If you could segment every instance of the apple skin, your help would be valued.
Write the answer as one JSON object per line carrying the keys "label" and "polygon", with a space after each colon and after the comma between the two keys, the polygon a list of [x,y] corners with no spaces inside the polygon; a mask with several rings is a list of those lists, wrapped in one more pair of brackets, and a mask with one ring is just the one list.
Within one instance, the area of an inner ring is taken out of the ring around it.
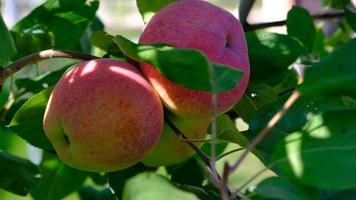
{"label": "apple skin", "polygon": [[50,97],[44,117],[43,126],[45,132],[62,161],[72,167],[88,171],[107,172],[114,171],[126,168],[140,161],[156,144],[159,140],[164,125],[163,108],[158,95],[147,81],[135,67],[125,62],[108,59],[97,59],[79,64],[64,74],[55,87]]}
{"label": "apple skin", "polygon": [[[165,166],[176,164],[185,160],[191,157],[195,152],[187,143],[181,141],[179,138],[165,122],[163,132],[161,136],[160,140],[154,149],[150,152],[147,155],[142,161],[145,165],[150,167]],[[186,136],[190,139],[205,139],[207,135],[207,131],[209,126],[211,122],[211,118],[182,118],[169,112],[165,112],[165,114],[172,123]],[[195,143],[196,145],[201,146],[201,143]]]}
{"label": "apple skin", "polygon": [[[244,75],[237,87],[229,91],[218,94],[218,115],[227,111],[236,104],[244,93],[248,83],[250,72],[247,47],[242,27],[239,21],[230,13],[216,6],[204,1],[198,0],[182,0],[171,4],[159,11],[149,22],[146,26],[139,40],[140,44],[166,43],[181,48],[195,48],[205,53],[210,60],[217,63],[224,64],[243,71]],[[206,117],[212,114],[211,104],[211,94],[203,91],[192,90],[171,82],[152,66],[146,63],[141,63],[141,68],[144,74],[161,97],[162,101],[167,108],[178,115],[185,117]]]}

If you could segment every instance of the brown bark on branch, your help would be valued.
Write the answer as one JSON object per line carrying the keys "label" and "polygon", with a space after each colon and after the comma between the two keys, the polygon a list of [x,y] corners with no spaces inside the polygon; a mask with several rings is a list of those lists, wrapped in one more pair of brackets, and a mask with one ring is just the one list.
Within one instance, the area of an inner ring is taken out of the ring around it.
{"label": "brown bark on branch", "polygon": [[[259,29],[267,28],[269,27],[282,26],[286,24],[287,20],[283,20],[279,21],[269,22],[263,23],[249,24],[247,23],[244,27],[245,32],[252,31]],[[339,18],[344,16],[344,12],[336,12],[334,13],[326,13],[317,15],[313,15],[312,18],[315,20],[322,20],[326,19]]]}
{"label": "brown bark on branch", "polygon": [[6,79],[18,71],[25,67],[29,65],[45,59],[52,58],[70,58],[82,60],[90,60],[100,58],[98,57],[82,53],[71,51],[65,51],[49,49],[50,50],[46,50],[38,52],[22,58],[1,69],[0,70],[0,87]]}

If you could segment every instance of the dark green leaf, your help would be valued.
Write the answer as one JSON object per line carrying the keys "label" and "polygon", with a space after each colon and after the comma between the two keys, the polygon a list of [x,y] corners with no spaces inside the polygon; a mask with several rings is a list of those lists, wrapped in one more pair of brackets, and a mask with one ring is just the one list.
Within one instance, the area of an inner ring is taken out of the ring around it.
{"label": "dark green leaf", "polygon": [[356,32],[356,12],[355,8],[350,7],[346,7],[345,10],[345,17],[347,22],[353,30],[354,31]]}
{"label": "dark green leaf", "polygon": [[336,192],[331,196],[326,199],[329,200],[356,200],[356,189],[350,189],[352,190],[347,190]]}
{"label": "dark green leaf", "polygon": [[31,192],[32,197],[37,200],[52,200],[61,199],[71,193],[81,188],[88,174],[86,172],[74,169],[66,165],[55,156],[51,155],[45,155],[40,167],[43,175],[41,181]]}
{"label": "dark green leaf", "polygon": [[0,14],[0,36],[1,40],[0,47],[0,66],[3,67],[8,64],[8,63],[13,55],[14,56],[17,50],[12,37],[11,36]]}
{"label": "dark green leaf", "polygon": [[0,150],[0,188],[2,188],[16,194],[25,196],[31,189],[37,185],[41,178],[40,172],[36,165],[27,160],[23,159]]}
{"label": "dark green leaf", "polygon": [[54,151],[52,146],[50,142],[45,135],[44,131],[42,127],[43,119],[47,103],[49,99],[51,92],[53,88],[48,88],[30,98],[20,109],[18,109],[9,126],[11,128],[21,137],[27,141],[31,144],[35,146],[50,152]]}
{"label": "dark green leaf", "polygon": [[186,192],[177,188],[170,183],[168,179],[154,173],[142,173],[130,179],[126,183],[124,189],[123,196],[122,200],[143,200],[141,199],[150,200],[166,199],[175,200],[197,200],[198,198],[192,193]]}
{"label": "dark green leaf", "polygon": [[112,55],[119,57],[123,57],[123,55],[115,41],[113,36],[103,31],[96,31],[98,32],[94,32],[91,37],[90,40],[92,44],[93,45],[103,50]]}
{"label": "dark green leaf", "polygon": [[189,185],[179,185],[179,188],[188,192],[193,193],[198,196],[199,199],[202,200],[214,200],[221,199],[220,192],[215,190],[217,189],[215,188],[211,188],[206,186],[204,187],[200,187]]}
{"label": "dark green leaf", "polygon": [[122,193],[126,180],[136,175],[137,174],[142,172],[148,169],[149,168],[145,166],[141,163],[139,163],[129,168],[115,172],[112,172],[108,173],[108,179],[110,186],[115,192],[116,195],[121,196],[122,196]]}
{"label": "dark green leaf", "polygon": [[347,95],[356,96],[356,59],[355,55],[356,49],[356,39],[352,39],[334,51],[318,63],[311,66],[311,68],[306,71],[304,80],[303,84],[299,87],[300,91],[305,95],[312,96],[328,96],[343,95]]}
{"label": "dark green leaf", "polygon": [[74,1],[70,0],[49,0],[34,10],[14,26],[12,30],[15,36],[15,41],[17,45],[22,47],[22,54],[28,54],[37,51],[49,48],[66,49],[73,49],[82,36],[84,32],[89,26],[95,18],[95,14],[99,4],[97,0],[90,1],[90,3],[85,0],[78,0]]}
{"label": "dark green leaf", "polygon": [[[132,59],[140,62],[144,61],[153,65],[170,80],[176,83],[191,89],[201,90],[211,92],[223,92],[235,88],[241,78],[242,78],[243,72],[230,67],[217,64],[211,64],[203,53],[194,49],[182,49],[167,45],[162,44],[150,45],[138,45],[121,36],[116,36],[115,40],[125,55]],[[210,69],[215,72],[214,80],[212,82],[209,70]],[[213,86],[212,83],[216,83]]]}
{"label": "dark green leaf", "polygon": [[246,90],[245,94],[244,95],[241,99],[235,106],[233,109],[235,111],[248,123],[251,119],[253,114],[258,110],[267,105],[276,101],[279,97],[277,93],[275,92],[273,88],[266,84],[257,84],[251,83]]}
{"label": "dark green leaf", "polygon": [[251,65],[251,82],[262,82],[274,85],[282,81],[289,71],[288,68],[303,52],[303,50],[300,46],[297,41],[286,35],[279,34],[262,31],[258,31],[254,32],[247,32],[246,37]]}
{"label": "dark green leaf", "polygon": [[136,0],[137,6],[140,12],[145,23],[147,23],[151,18],[154,14],[162,8],[166,6],[171,3],[178,1],[176,0],[154,0],[156,1],[148,0]]}
{"label": "dark green leaf", "polygon": [[293,182],[287,179],[279,177],[271,177],[262,181],[257,187],[255,191],[258,195],[268,199],[289,200],[316,200],[321,199],[319,191],[315,189],[309,188]]}
{"label": "dark green leaf", "polygon": [[327,6],[329,6],[337,8],[342,8],[349,3],[350,3],[351,0],[323,0],[323,4]]}
{"label": "dark green leaf", "polygon": [[114,194],[113,194],[109,188],[105,188],[100,190],[98,190],[90,186],[86,186],[80,190],[79,195],[81,200],[111,200],[116,199]]}
{"label": "dark green leaf", "polygon": [[104,185],[108,183],[108,174],[104,173],[106,174],[101,173],[89,172],[88,173],[93,182],[98,185]]}
{"label": "dark green leaf", "polygon": [[208,172],[207,166],[202,161],[192,158],[182,164],[177,165],[168,167],[167,168],[168,173],[171,175],[171,181],[181,184],[184,184],[197,186],[201,186],[203,182],[205,179],[206,172]]}
{"label": "dark green leaf", "polygon": [[356,110],[347,110],[345,111],[340,111],[326,112],[312,117],[302,130],[293,133],[284,138],[283,142],[279,144],[274,155],[274,162],[282,172],[300,182],[308,185],[328,189],[348,189],[356,187],[356,174],[354,170],[356,166],[356,124],[355,122]]}
{"label": "dark green leaf", "polygon": [[288,12],[287,21],[287,29],[288,35],[294,37],[298,40],[310,51],[312,50],[314,42],[314,40],[316,32],[314,25],[313,20],[311,16],[307,10],[301,7],[296,6],[292,6],[294,7]]}

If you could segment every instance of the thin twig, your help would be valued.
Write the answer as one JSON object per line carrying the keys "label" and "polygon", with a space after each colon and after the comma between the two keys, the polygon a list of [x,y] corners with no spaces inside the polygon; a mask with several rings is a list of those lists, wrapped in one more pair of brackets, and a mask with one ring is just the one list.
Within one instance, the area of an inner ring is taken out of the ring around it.
{"label": "thin twig", "polygon": [[[221,181],[221,178],[216,170],[216,168],[211,166],[210,164],[211,160],[211,158],[204,153],[197,145],[192,142],[190,142],[188,137],[177,127],[175,125],[169,118],[165,115],[164,119],[167,124],[179,138],[181,138],[185,139],[187,144],[201,157],[204,162],[209,168],[210,169],[212,174],[216,174],[216,177],[212,179],[213,183],[218,186]],[[230,188],[226,188],[228,194],[230,195],[233,193],[228,189]]]}
{"label": "thin twig", "polygon": [[[267,28],[269,27],[282,26],[286,24],[287,20],[280,20],[282,21],[277,21],[262,23],[250,24],[246,23],[245,27],[244,25],[244,29],[247,33],[247,31],[253,31],[259,29]],[[326,13],[317,15],[313,15],[312,18],[315,20],[328,19],[335,18],[339,18],[344,16],[344,12],[336,12],[334,13]]]}
{"label": "thin twig", "polygon": [[220,155],[220,156],[217,157],[217,161],[223,158],[224,157],[236,152],[238,152],[244,149],[245,148],[240,148],[242,147],[238,148],[232,150]]}
{"label": "thin twig", "polygon": [[82,53],[71,51],[64,51],[49,49],[50,50],[46,50],[38,52],[22,58],[1,69],[0,72],[0,85],[2,85],[5,80],[13,74],[25,67],[31,64],[38,62],[38,61],[50,58],[72,58],[82,60],[88,60],[97,59],[98,57]]}
{"label": "thin twig", "polygon": [[239,167],[246,157],[256,146],[273,128],[279,121],[289,109],[296,101],[301,95],[301,93],[297,90],[295,90],[285,103],[281,109],[281,110],[276,113],[268,123],[266,127],[257,135],[247,147],[236,162],[230,167],[226,162],[225,166],[230,170],[224,170],[222,180],[225,185],[227,184],[228,175],[235,171]]}
{"label": "thin twig", "polygon": [[164,117],[165,121],[167,124],[173,131],[177,136],[186,140],[187,140],[187,142],[186,143],[202,158],[205,163],[209,166],[210,161],[210,157],[208,156],[202,151],[200,149],[197,145],[192,142],[188,141],[188,139],[189,140],[185,134],[181,132],[179,128],[177,128],[171,120],[165,115]]}

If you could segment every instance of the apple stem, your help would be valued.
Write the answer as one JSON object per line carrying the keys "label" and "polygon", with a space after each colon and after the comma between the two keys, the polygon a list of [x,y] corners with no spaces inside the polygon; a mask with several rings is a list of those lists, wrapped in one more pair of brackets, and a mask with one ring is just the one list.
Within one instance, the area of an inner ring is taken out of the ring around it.
{"label": "apple stem", "polygon": [[24,68],[29,65],[45,59],[52,58],[70,58],[82,60],[87,60],[98,59],[99,57],[87,54],[71,51],[57,50],[50,49],[42,51],[27,56],[20,59],[1,69],[0,70],[0,86],[2,85],[5,80],[13,74]]}
{"label": "apple stem", "polygon": [[[252,31],[265,28],[278,26],[282,26],[286,24],[287,20],[282,20],[280,21],[276,21],[263,23],[249,24],[247,21],[244,26],[244,28],[243,26],[245,32]],[[346,14],[343,12],[336,12],[332,13],[325,13],[316,15],[312,15],[312,17],[314,20],[318,20],[336,18],[340,18],[344,16]]]}

